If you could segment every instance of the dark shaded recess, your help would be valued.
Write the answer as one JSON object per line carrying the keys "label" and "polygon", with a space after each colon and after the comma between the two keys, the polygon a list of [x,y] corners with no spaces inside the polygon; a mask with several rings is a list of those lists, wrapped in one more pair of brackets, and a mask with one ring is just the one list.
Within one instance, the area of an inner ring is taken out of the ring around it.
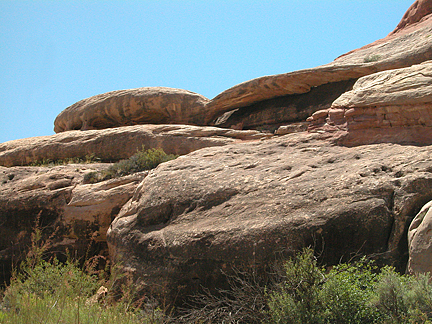
{"label": "dark shaded recess", "polygon": [[304,121],[316,111],[329,108],[334,100],[335,100],[342,94],[347,91],[351,90],[357,79],[350,79],[344,81],[329,83],[313,88],[307,93],[303,94],[288,95],[258,102],[249,106],[236,109],[228,112],[217,118],[214,124],[215,126],[229,128],[234,125],[236,129],[254,129],[272,131],[276,130],[279,126],[294,122]]}
{"label": "dark shaded recess", "polygon": [[45,237],[49,236],[54,230],[54,225],[58,215],[56,210],[40,208],[30,209],[20,209],[19,208],[9,210],[3,214],[0,211],[0,220],[2,220],[0,228],[0,287],[9,282],[13,267],[16,267],[23,259],[26,255],[28,250],[31,245],[31,234],[35,230],[37,223]]}
{"label": "dark shaded recess", "polygon": [[[48,260],[55,256],[59,261],[64,262],[68,259],[77,260],[81,265],[87,260],[95,256],[100,256],[97,269],[103,268],[105,263],[108,258],[108,248],[106,242],[96,242],[88,235],[82,237],[77,240],[70,246],[62,245],[57,245],[71,229],[66,228],[59,223],[59,211],[54,208],[44,208],[39,205],[24,209],[19,208],[0,211],[0,218],[1,222],[0,231],[0,288],[3,288],[10,283],[12,272],[25,258],[31,246],[32,235],[37,227],[41,230],[41,244],[48,241],[51,243],[43,255],[44,259]],[[87,234],[87,228],[86,232],[81,234]]]}

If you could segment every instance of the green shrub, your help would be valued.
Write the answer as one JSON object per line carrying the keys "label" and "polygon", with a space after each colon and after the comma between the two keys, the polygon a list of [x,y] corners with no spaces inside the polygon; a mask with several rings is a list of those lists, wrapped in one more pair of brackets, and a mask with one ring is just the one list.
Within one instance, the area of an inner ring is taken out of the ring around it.
{"label": "green shrub", "polygon": [[71,164],[86,164],[100,162],[100,158],[96,157],[94,153],[90,153],[92,154],[88,154],[84,157],[77,157],[61,159],[54,160],[48,159],[46,159],[35,161],[29,164],[31,166],[53,166]]}
{"label": "green shrub", "polygon": [[125,295],[129,298],[121,297],[118,301],[110,297],[110,289],[108,295],[91,302],[90,298],[101,285],[112,287],[111,280],[107,282],[101,272],[95,272],[95,267],[88,262],[85,268],[80,267],[77,262],[69,261],[62,263],[54,258],[47,262],[42,258],[46,253],[46,247],[51,244],[42,240],[40,228],[36,228],[32,236],[32,245],[26,258],[15,272],[10,284],[5,290],[0,306],[0,323],[11,324],[44,323],[50,324],[67,323],[78,323],[119,324],[128,323],[132,324],[145,323],[149,324],[162,323],[166,320],[163,312],[157,309],[150,309],[145,311],[133,306],[132,297],[128,292],[133,290],[132,284],[126,287]]}
{"label": "green shrub", "polygon": [[363,61],[364,61],[364,63],[376,62],[380,60],[381,58],[381,56],[376,54],[372,55],[369,55],[365,57]]}
{"label": "green shrub", "polygon": [[295,324],[308,323],[323,323],[322,318],[323,304],[320,298],[320,288],[325,280],[325,273],[323,268],[319,267],[311,249],[305,249],[303,252],[295,256],[295,258],[288,260],[284,265],[284,277],[282,283],[274,291],[269,294],[269,313],[271,318],[270,323],[291,323]]}
{"label": "green shrub", "polygon": [[319,297],[322,302],[323,308],[323,319],[325,319],[325,323],[378,323],[381,319],[379,312],[371,302],[374,291],[374,284],[376,281],[376,270],[370,262],[363,259],[355,264],[342,264],[334,267],[326,276],[326,280],[323,285]]}
{"label": "green shrub", "polygon": [[167,154],[160,148],[152,148],[147,150],[143,147],[141,151],[139,151],[128,159],[122,160],[112,165],[107,169],[100,172],[93,172],[87,173],[84,177],[84,183],[93,183],[127,175],[138,172],[155,168],[162,163],[177,158],[177,155]]}
{"label": "green shrub", "polygon": [[397,273],[393,267],[378,269],[364,259],[352,264],[340,264],[328,272],[324,272],[323,268],[318,267],[311,250],[307,249],[285,264],[285,276],[281,285],[269,293],[268,300],[270,323],[332,323],[336,324],[353,323],[432,323],[432,286],[429,275],[410,276]]}

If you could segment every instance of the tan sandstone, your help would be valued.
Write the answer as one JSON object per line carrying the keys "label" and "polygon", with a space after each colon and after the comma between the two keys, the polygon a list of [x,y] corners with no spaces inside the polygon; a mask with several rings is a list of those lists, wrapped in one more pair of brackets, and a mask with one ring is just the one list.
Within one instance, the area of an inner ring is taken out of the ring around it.
{"label": "tan sandstone", "polygon": [[431,257],[432,253],[432,200],[423,207],[413,220],[409,228],[408,233],[409,258],[407,271],[410,273],[432,273],[432,261]]}
{"label": "tan sandstone", "polygon": [[432,60],[424,63],[405,68],[383,71],[360,78],[354,85],[353,89],[341,95],[338,99],[334,101],[330,109],[317,112],[308,119],[311,123],[311,129],[341,130],[345,133],[340,139],[340,143],[349,146],[382,142],[432,144]]}
{"label": "tan sandstone", "polygon": [[0,165],[7,166],[13,166],[28,165],[37,161],[50,160],[64,160],[70,158],[84,158],[92,154],[104,161],[116,161],[130,157],[144,146],[146,148],[162,148],[166,153],[182,155],[204,147],[225,145],[239,140],[258,140],[272,135],[252,130],[248,131],[241,131],[211,127],[203,127],[187,125],[135,125],[101,130],[73,131],[64,132],[53,135],[29,138],[11,141],[0,144]]}
{"label": "tan sandstone", "polygon": [[147,175],[147,171],[94,184],[85,184],[82,179],[86,173],[104,170],[109,165],[103,164],[72,164],[62,166],[46,167],[0,167],[0,221],[2,225],[0,229],[0,265],[2,269],[0,278],[4,282],[8,280],[13,262],[18,262],[23,256],[30,242],[31,234],[35,231],[35,226],[39,226],[45,238],[50,237],[48,248],[63,257],[67,248],[76,258],[89,257],[94,253],[103,253],[106,249],[106,232],[110,224],[120,209],[132,196],[140,181]]}
{"label": "tan sandstone", "polygon": [[190,124],[203,125],[203,111],[208,99],[198,94],[185,90],[161,87],[146,87],[134,89],[114,91],[94,96],[80,101],[63,110],[57,117],[54,123],[54,129],[55,133],[71,130],[103,129],[112,127],[127,126],[141,124]]}
{"label": "tan sandstone", "polygon": [[[354,79],[377,72],[392,69],[406,67],[432,59],[432,43],[430,39],[432,32],[432,19],[427,19],[420,24],[408,25],[401,28],[398,33],[394,33],[381,40],[364,47],[341,56],[333,62],[319,67],[282,74],[262,77],[239,84],[223,92],[211,100],[206,106],[206,121],[210,122],[227,111],[251,105],[258,102],[282,96],[307,93],[313,88],[329,83],[340,82],[345,80]],[[430,6],[430,0],[427,0],[428,6]]]}

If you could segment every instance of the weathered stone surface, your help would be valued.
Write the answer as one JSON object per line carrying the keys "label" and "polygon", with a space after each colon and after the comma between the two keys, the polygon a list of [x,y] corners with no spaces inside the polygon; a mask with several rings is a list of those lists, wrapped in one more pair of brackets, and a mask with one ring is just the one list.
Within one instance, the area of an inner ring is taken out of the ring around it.
{"label": "weathered stone surface", "polygon": [[178,89],[159,87],[147,87],[134,89],[114,91],[94,96],[80,101],[63,110],[57,117],[54,123],[56,133],[71,130],[103,129],[112,127],[127,126],[141,124],[190,124],[203,125],[203,109],[208,99],[198,94],[189,91]]}
{"label": "weathered stone surface", "polygon": [[276,135],[284,135],[298,132],[307,131],[308,127],[308,123],[306,122],[301,122],[297,123],[293,123],[288,125],[280,126],[275,132]]}
{"label": "weathered stone surface", "polygon": [[115,161],[129,157],[144,147],[149,148],[162,148],[166,153],[182,155],[204,147],[225,145],[239,140],[255,140],[272,136],[256,131],[240,131],[210,127],[202,127],[186,125],[138,125],[100,130],[76,131],[63,132],[55,135],[29,138],[11,141],[0,144],[0,165],[7,166],[27,165],[37,161],[48,160],[62,160],[77,157],[83,158],[92,154],[104,161]]}
{"label": "weathered stone surface", "polygon": [[147,172],[140,173],[95,184],[83,184],[83,176],[88,172],[104,169],[106,165],[98,164],[82,165],[78,164],[62,166],[48,167],[0,167],[0,221],[2,225],[0,229],[0,265],[2,269],[0,280],[5,283],[10,273],[11,264],[20,260],[24,253],[36,224],[38,221],[40,227],[47,236],[51,236],[51,249],[60,252],[68,248],[73,255],[82,258],[93,251],[98,253],[106,247],[106,230],[120,209],[131,197],[139,182],[146,176]]}
{"label": "weathered stone surface", "polygon": [[392,144],[382,144],[352,148],[331,145],[316,134],[296,133],[255,143],[242,143],[203,149],[164,164],[144,179],[132,198],[122,209],[110,228],[107,235],[112,260],[123,262],[125,270],[133,273],[153,293],[167,294],[171,297],[190,293],[201,285],[211,287],[221,283],[221,270],[228,272],[233,265],[237,268],[253,267],[259,270],[291,251],[306,245],[315,246],[319,251],[324,244],[322,258],[328,264],[345,260],[355,253],[376,254],[381,261],[393,262],[400,268],[405,268],[407,245],[406,233],[408,224],[424,203],[432,198],[432,171],[431,147],[404,146]]}
{"label": "weathered stone surface", "polygon": [[410,273],[432,273],[432,261],[431,257],[432,253],[432,208],[431,210],[432,202],[431,200],[422,208],[420,212],[416,215],[409,228],[408,235],[409,254],[408,271]]}
{"label": "weathered stone surface", "polygon": [[[225,112],[244,107],[245,111],[249,105],[253,108],[259,102],[283,96],[308,93],[311,89],[327,84],[354,79],[377,72],[392,69],[406,67],[432,59],[432,43],[429,37],[432,32],[432,19],[426,18],[417,24],[409,24],[405,25],[387,37],[383,39],[341,56],[331,63],[314,68],[282,74],[262,77],[239,84],[223,92],[211,100],[206,106],[206,122],[214,120]],[[289,107],[289,100],[285,101],[281,107]],[[287,116],[282,116],[282,120],[287,121]],[[324,108],[316,106],[315,111]],[[427,1],[429,7],[430,0]]]}
{"label": "weathered stone surface", "polygon": [[352,90],[345,93],[335,100],[329,110],[320,111],[314,114],[308,119],[311,123],[311,129],[323,127],[328,130],[329,126],[346,132],[341,138],[340,143],[349,146],[382,142],[421,144],[432,144],[432,61],[428,61],[421,64],[406,68],[384,71],[360,78],[355,84]]}
{"label": "weathered stone surface", "polygon": [[431,18],[432,10],[432,0],[416,0],[410,8],[409,8],[396,28],[390,35],[395,34],[404,30],[411,26],[425,21]]}
{"label": "weathered stone surface", "polygon": [[329,108],[334,100],[338,98],[343,93],[351,89],[356,80],[349,80],[327,84],[313,88],[305,94],[291,95],[284,96],[262,101],[251,105],[227,112],[217,119],[214,124],[219,127],[226,127],[236,129],[257,129],[270,131],[272,132],[280,126],[284,126],[291,123],[304,121],[313,113],[318,110]]}

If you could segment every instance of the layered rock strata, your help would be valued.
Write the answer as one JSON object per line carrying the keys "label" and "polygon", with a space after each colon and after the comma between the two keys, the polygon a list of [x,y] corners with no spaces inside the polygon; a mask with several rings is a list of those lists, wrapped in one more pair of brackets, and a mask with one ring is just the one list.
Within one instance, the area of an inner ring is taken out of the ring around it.
{"label": "layered rock strata", "polygon": [[341,144],[350,146],[383,142],[419,144],[432,144],[432,61],[428,61],[421,64],[406,68],[384,71],[360,78],[354,85],[353,89],[341,95],[338,99],[334,101],[330,109],[316,112],[308,119],[311,123],[311,129],[319,128],[327,130],[341,130],[345,133],[340,139]]}
{"label": "layered rock strata", "polygon": [[115,161],[128,158],[143,148],[162,148],[166,153],[182,155],[204,147],[225,145],[236,141],[247,140],[257,140],[271,136],[257,131],[240,131],[210,127],[202,127],[186,125],[138,125],[100,130],[76,131],[63,132],[58,134],[11,141],[0,144],[0,165],[7,166],[22,166],[46,160],[62,160],[79,157],[85,159],[86,156],[96,156],[102,161]]}
{"label": "layered rock strata", "polygon": [[[210,122],[226,112],[241,108],[246,112],[242,113],[246,116],[249,106],[252,110],[252,114],[258,102],[262,102],[273,98],[307,93],[316,87],[354,79],[381,71],[406,67],[432,59],[432,43],[430,39],[432,32],[432,20],[429,16],[417,24],[408,24],[383,39],[341,56],[333,62],[319,67],[282,74],[262,77],[239,84],[223,92],[211,100],[206,106],[206,121]],[[290,101],[288,97],[280,107],[286,107],[290,106]],[[287,116],[282,116],[281,122],[287,120]],[[321,108],[315,107],[315,111]]]}
{"label": "layered rock strata", "polygon": [[114,91],[94,96],[80,101],[68,107],[59,114],[54,123],[54,130],[56,133],[70,130],[77,130],[100,129],[123,126],[128,126],[140,124],[188,124],[203,125],[203,111],[208,99],[198,94],[185,90],[160,87],[148,87],[134,89]]}

